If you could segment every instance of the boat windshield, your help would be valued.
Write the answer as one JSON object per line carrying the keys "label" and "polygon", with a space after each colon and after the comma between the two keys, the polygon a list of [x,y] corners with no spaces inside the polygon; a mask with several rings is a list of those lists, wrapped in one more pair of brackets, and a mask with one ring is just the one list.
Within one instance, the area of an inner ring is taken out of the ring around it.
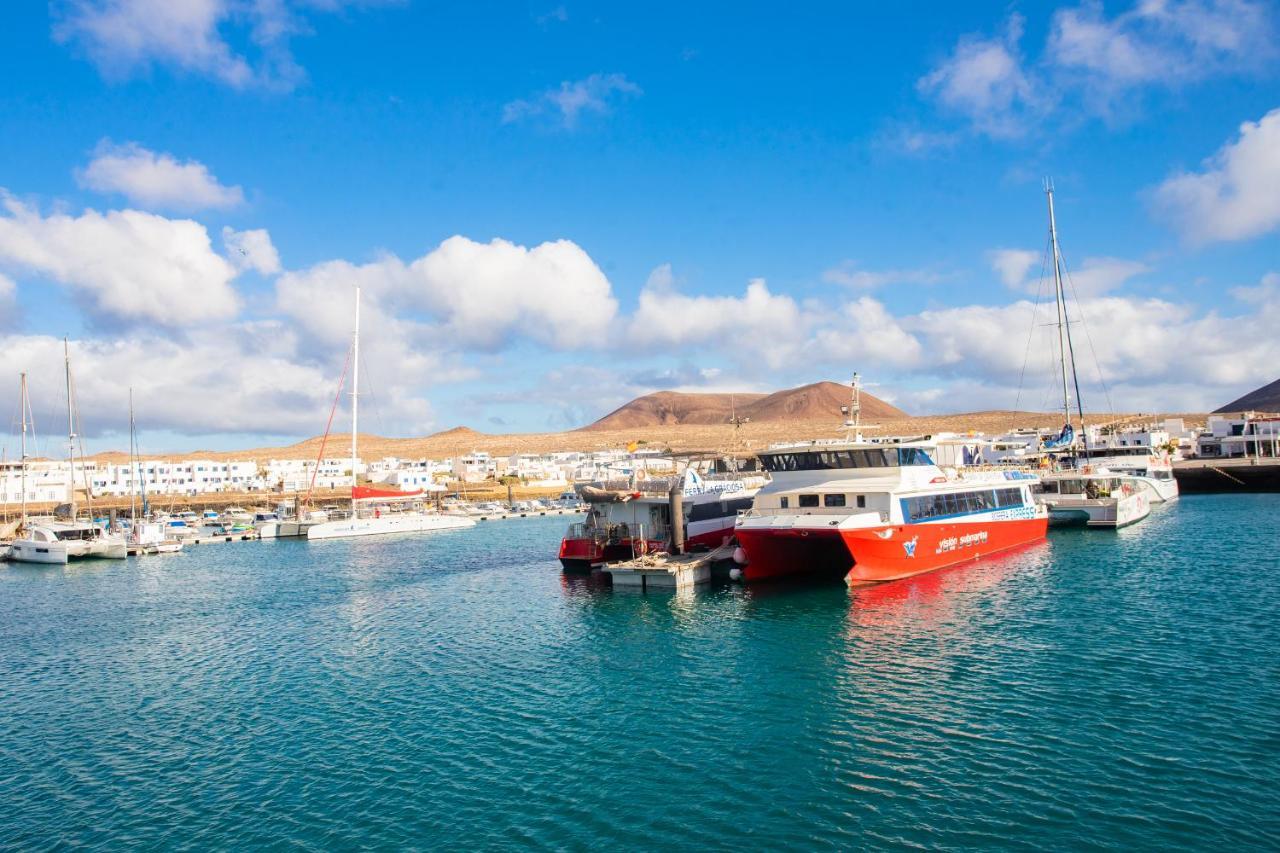
{"label": "boat windshield", "polygon": [[893,448],[818,450],[795,451],[783,450],[760,454],[759,458],[765,469],[771,472],[880,468],[934,465],[933,461],[922,447],[897,447]]}

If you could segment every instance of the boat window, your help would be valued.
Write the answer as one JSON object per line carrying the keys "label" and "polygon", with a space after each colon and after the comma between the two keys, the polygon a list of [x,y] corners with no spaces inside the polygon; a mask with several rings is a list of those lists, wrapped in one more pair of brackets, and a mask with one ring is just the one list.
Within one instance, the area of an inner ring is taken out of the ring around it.
{"label": "boat window", "polygon": [[1064,480],[1058,481],[1059,491],[1063,494],[1082,494],[1084,491],[1084,481],[1076,479]]}
{"label": "boat window", "polygon": [[788,497],[784,496],[780,498],[780,508],[785,509],[789,507],[789,501]]}
{"label": "boat window", "polygon": [[798,505],[803,508],[810,507],[817,507],[819,504],[819,499],[817,494],[802,494],[798,496]]}
{"label": "boat window", "polygon": [[842,507],[846,506],[846,496],[843,494],[827,494],[823,496],[824,507]]}
{"label": "boat window", "polygon": [[771,472],[873,468],[889,467],[896,464],[896,456],[890,456],[891,451],[879,449],[861,450],[836,450],[764,453],[758,457],[765,469]]}
{"label": "boat window", "polygon": [[901,466],[932,465],[933,462],[924,449],[915,447],[903,447],[897,449],[898,463]]}
{"label": "boat window", "polygon": [[862,508],[866,507],[866,495],[856,495],[856,503],[857,507]]}

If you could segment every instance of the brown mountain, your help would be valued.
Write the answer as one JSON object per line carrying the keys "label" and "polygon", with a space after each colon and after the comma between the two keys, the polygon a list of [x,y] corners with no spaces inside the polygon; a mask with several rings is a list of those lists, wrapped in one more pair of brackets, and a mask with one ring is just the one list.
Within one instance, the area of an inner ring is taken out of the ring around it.
{"label": "brown mountain", "polygon": [[1234,413],[1246,411],[1273,412],[1280,412],[1280,379],[1254,390],[1216,410],[1216,413]]}
{"label": "brown mountain", "polygon": [[[665,391],[645,395],[626,404],[585,428],[589,430],[633,429],[656,426],[726,424],[734,413],[757,423],[828,421],[838,423],[841,418],[840,407],[849,404],[850,394],[848,386],[825,381],[768,394],[750,393],[689,393]],[[861,396],[862,416],[865,421],[909,417],[906,413],[864,391]]]}

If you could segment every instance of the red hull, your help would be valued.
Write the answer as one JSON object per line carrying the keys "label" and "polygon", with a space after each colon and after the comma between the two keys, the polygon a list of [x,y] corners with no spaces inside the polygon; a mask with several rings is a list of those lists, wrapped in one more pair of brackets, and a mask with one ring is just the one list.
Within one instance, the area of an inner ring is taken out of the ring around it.
{"label": "red hull", "polygon": [[870,584],[905,578],[994,554],[1044,539],[1047,527],[1047,517],[1017,520],[928,523],[847,530],[825,529],[761,529],[741,528],[736,532],[749,561],[742,572],[745,580],[754,581],[793,576],[843,576],[851,584]]}

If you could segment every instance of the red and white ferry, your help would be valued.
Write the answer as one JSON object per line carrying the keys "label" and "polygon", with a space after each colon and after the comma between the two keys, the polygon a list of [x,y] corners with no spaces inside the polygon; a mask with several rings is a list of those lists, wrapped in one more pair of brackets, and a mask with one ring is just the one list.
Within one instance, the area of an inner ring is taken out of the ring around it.
{"label": "red and white ferry", "polygon": [[1046,535],[1047,511],[1035,501],[1030,489],[1039,479],[1021,471],[976,472],[949,476],[934,463],[926,446],[918,443],[887,444],[858,439],[776,447],[758,455],[773,481],[758,492],[752,509],[740,516],[735,530],[746,559],[742,579],[753,581],[804,575],[841,576],[854,585],[897,580],[1042,540]]}
{"label": "red and white ferry", "polygon": [[[570,525],[560,545],[559,558],[565,571],[585,572],[611,562],[631,559],[641,554],[668,550],[671,539],[671,502],[665,482],[649,482],[641,488],[618,490],[586,487],[580,493],[589,505],[586,521]],[[763,479],[747,477],[708,481],[691,469],[684,474],[681,498],[686,549],[718,548],[732,538],[737,516],[750,508]]]}

